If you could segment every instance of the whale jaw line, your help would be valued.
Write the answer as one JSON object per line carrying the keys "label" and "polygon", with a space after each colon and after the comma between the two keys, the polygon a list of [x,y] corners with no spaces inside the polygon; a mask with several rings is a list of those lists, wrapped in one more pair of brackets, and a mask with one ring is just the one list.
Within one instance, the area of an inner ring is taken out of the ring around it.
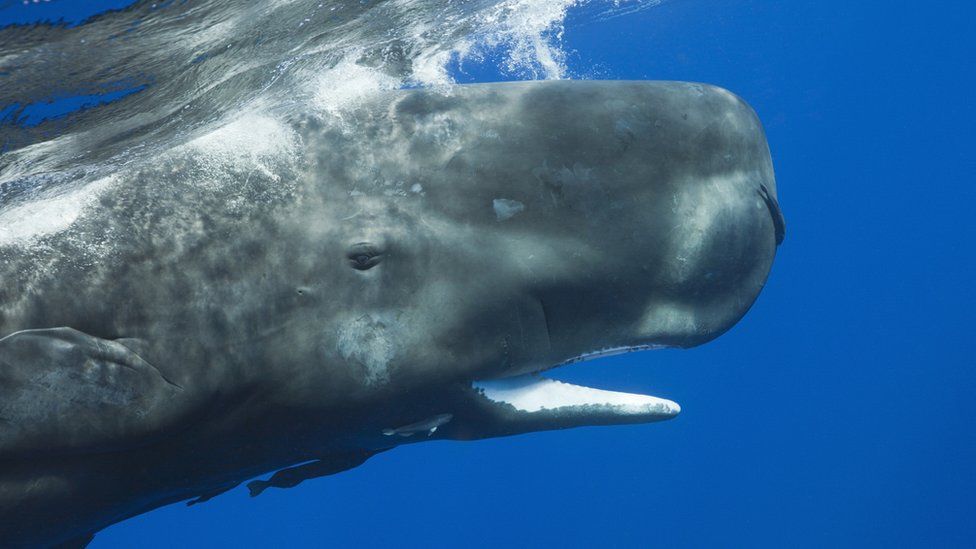
{"label": "whale jaw line", "polygon": [[515,377],[475,382],[471,385],[486,398],[494,402],[510,405],[520,412],[529,413],[549,412],[554,413],[583,413],[589,411],[612,415],[645,417],[647,422],[673,418],[680,413],[680,406],[675,402],[654,396],[605,390],[576,385],[532,374],[526,374]]}
{"label": "whale jaw line", "polygon": [[[549,417],[566,421],[573,425],[580,425],[654,422],[673,418],[680,413],[682,407],[674,401],[649,395],[606,390],[577,385],[541,376],[538,372],[496,379],[473,381],[472,388],[485,399],[494,404],[513,408],[519,416]],[[660,345],[639,345],[608,348],[586,353],[561,362],[545,370],[614,355],[665,347]]]}

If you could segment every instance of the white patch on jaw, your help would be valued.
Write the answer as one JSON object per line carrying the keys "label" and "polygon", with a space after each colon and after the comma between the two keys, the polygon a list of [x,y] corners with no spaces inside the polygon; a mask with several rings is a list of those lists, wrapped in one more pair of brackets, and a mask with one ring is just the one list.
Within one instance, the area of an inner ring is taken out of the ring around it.
{"label": "white patch on jaw", "polygon": [[94,203],[102,192],[114,181],[114,177],[108,177],[93,182],[73,191],[45,198],[31,200],[5,211],[0,210],[0,246],[18,244],[29,244],[40,238],[61,232],[69,228],[81,215],[85,208]]}
{"label": "white patch on jaw", "polygon": [[389,380],[388,366],[395,356],[402,326],[393,313],[367,313],[340,323],[337,335],[337,351],[342,358],[363,365],[365,380],[369,385]]}
{"label": "white patch on jaw", "polygon": [[493,207],[497,221],[504,221],[513,217],[524,210],[525,208],[524,204],[515,200],[501,198],[493,200]]}
{"label": "white patch on jaw", "polygon": [[534,412],[586,406],[608,406],[614,408],[616,413],[627,414],[643,414],[654,413],[670,416],[680,413],[680,406],[672,401],[647,395],[610,391],[579,386],[533,375],[523,375],[515,377],[495,380],[473,382],[474,388],[479,390],[490,400],[509,404],[522,412]]}

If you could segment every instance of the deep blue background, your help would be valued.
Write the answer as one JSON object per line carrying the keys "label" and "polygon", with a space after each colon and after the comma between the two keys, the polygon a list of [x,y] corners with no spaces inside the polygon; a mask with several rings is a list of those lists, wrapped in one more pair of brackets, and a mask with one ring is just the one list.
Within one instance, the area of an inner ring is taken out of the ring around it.
{"label": "deep blue background", "polygon": [[[642,426],[580,429],[469,443],[439,442],[400,448],[347,473],[249,499],[242,488],[197,507],[170,506],[110,528],[98,535],[92,547],[317,546],[455,546],[900,547],[976,546],[976,375],[971,318],[974,304],[974,142],[972,22],[976,11],[965,3],[888,1],[677,0],[627,17],[583,24],[580,9],[570,18],[566,38],[574,71],[590,77],[694,80],[723,85],[747,99],[764,119],[776,167],[780,201],[787,217],[787,235],[764,293],[743,321],[723,337],[699,349],[627,355],[559,370],[563,379],[615,389],[645,391],[677,400],[685,410],[675,421]],[[491,67],[466,67],[462,79],[499,79]]]}

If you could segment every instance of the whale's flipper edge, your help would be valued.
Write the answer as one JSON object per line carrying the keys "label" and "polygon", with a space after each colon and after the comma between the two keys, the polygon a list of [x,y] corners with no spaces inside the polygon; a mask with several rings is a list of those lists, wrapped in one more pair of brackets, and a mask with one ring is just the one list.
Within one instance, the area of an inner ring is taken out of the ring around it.
{"label": "whale's flipper edge", "polygon": [[64,453],[98,453],[134,446],[159,433],[176,406],[183,388],[166,379],[159,370],[123,343],[136,340],[115,341],[96,337],[68,327],[18,331],[0,339],[0,459],[37,455],[47,456]]}
{"label": "whale's flipper edge", "polygon": [[269,487],[282,488],[291,488],[306,480],[336,474],[357,467],[375,455],[384,451],[386,449],[377,451],[364,450],[332,454],[321,459],[279,470],[267,480],[254,480],[247,484],[251,497],[256,497]]}

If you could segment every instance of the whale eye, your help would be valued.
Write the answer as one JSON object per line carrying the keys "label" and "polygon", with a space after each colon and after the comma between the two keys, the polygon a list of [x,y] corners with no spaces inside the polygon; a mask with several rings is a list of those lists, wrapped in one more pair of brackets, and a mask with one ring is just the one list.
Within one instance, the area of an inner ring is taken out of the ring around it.
{"label": "whale eye", "polygon": [[353,246],[347,251],[347,257],[352,267],[358,270],[366,270],[376,266],[380,261],[383,255],[374,247],[367,243],[361,243]]}

